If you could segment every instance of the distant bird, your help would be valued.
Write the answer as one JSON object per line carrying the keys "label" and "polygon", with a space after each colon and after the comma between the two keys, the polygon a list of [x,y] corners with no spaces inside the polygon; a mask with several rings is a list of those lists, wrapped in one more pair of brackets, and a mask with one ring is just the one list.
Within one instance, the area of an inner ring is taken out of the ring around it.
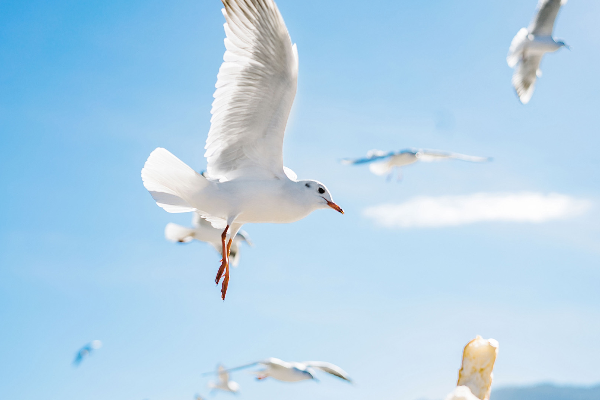
{"label": "distant bird", "polygon": [[315,369],[323,371],[349,382],[352,382],[347,373],[337,366],[331,363],[318,361],[296,362],[286,362],[276,358],[268,358],[268,359],[225,370],[229,372],[259,365],[265,367],[262,370],[254,371],[259,381],[270,377],[276,380],[287,382],[296,382],[306,380],[316,380],[315,375]]}
{"label": "distant bird", "polygon": [[[193,213],[192,224],[194,228],[188,228],[177,224],[171,223],[167,224],[165,228],[165,238],[171,242],[188,243],[195,239],[199,241],[206,242],[210,244],[221,256],[221,231],[213,227],[211,223],[202,217],[197,213]],[[239,230],[232,242],[230,250],[230,263],[235,268],[239,263],[239,243],[245,242],[252,247],[252,243],[247,233],[243,230]]]}
{"label": "distant bird", "polygon": [[205,400],[201,395],[197,394],[196,394],[194,398],[194,400]]}
{"label": "distant bird", "polygon": [[211,126],[206,143],[207,170],[205,176],[199,174],[165,149],[158,148],[151,153],[142,170],[143,183],[159,206],[172,213],[197,211],[221,231],[221,245],[223,258],[215,280],[217,284],[223,279],[220,296],[225,299],[229,281],[229,250],[233,239],[244,223],[290,223],[300,220],[316,210],[330,208],[343,214],[343,210],[334,202],[328,190],[322,183],[312,180],[298,180],[295,173],[283,165],[282,149],[285,129],[297,88],[298,56],[296,47],[292,43],[283,19],[273,0],[223,0],[226,36],[224,61],[218,75],[212,110]]}
{"label": "distant bird", "polygon": [[465,347],[463,353],[463,358],[456,389],[447,396],[445,400],[489,400],[490,396],[493,377],[493,369],[497,355],[499,345],[497,341],[493,339],[484,339],[478,335],[475,339],[471,340]]}
{"label": "distant bird", "polygon": [[[391,178],[394,168],[398,168],[415,163],[418,161],[430,162],[451,159],[473,162],[484,162],[491,161],[493,158],[472,156],[455,153],[443,152],[434,150],[416,149],[403,149],[405,150],[387,152],[376,150],[372,150],[368,152],[366,157],[355,159],[343,159],[341,163],[357,165],[370,163],[369,168],[371,172],[377,175],[384,175],[388,174],[388,178]],[[399,172],[399,179],[402,177],[401,172]]]}
{"label": "distant bird", "polygon": [[218,375],[218,382],[209,382],[208,387],[213,391],[223,391],[227,392],[236,393],[239,391],[239,384],[236,382],[230,380],[228,371],[221,365],[219,365],[216,372],[214,373]]}
{"label": "distant bird", "polygon": [[562,47],[570,48],[563,41],[554,39],[552,35],[554,24],[560,7],[568,1],[566,0],[539,0],[537,13],[528,28],[522,28],[512,40],[507,58],[508,65],[512,68],[516,67],[515,71],[512,78],[512,83],[521,102],[524,104],[528,103],[532,96],[535,86],[536,78],[542,75],[539,68],[542,58],[545,53],[555,52]]}
{"label": "distant bird", "polygon": [[73,363],[74,366],[78,366],[83,360],[85,358],[89,356],[93,351],[98,349],[102,347],[102,342],[99,340],[95,340],[85,345],[78,351],[74,360]]}

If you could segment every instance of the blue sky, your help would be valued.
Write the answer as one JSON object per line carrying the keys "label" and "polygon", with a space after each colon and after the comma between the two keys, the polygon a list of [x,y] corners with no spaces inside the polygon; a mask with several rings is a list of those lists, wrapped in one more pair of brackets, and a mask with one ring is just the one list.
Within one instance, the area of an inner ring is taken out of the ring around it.
{"label": "blue sky", "polygon": [[[477,334],[500,341],[494,386],[548,381],[582,384],[597,383],[598,336],[600,332],[600,212],[598,133],[600,40],[596,27],[600,4],[591,0],[570,0],[558,17],[555,33],[573,47],[545,57],[534,97],[526,107],[519,103],[512,90],[505,58],[511,39],[531,19],[537,1],[351,1],[277,1],[300,57],[299,88],[284,144],[285,163],[301,177],[324,181],[347,215],[322,210],[293,225],[246,225],[256,247],[242,249],[240,268],[234,270],[226,302],[222,302],[213,281],[220,259],[206,244],[179,246],[163,240],[166,222],[189,223],[190,215],[171,215],[156,206],[140,182],[140,169],[152,149],[164,146],[195,169],[204,169],[203,149],[216,77],[224,50],[220,1],[6,1],[0,3],[0,179],[4,191],[0,207],[0,399],[192,399],[195,393],[207,394],[206,379],[199,376],[220,362],[232,366],[267,357],[335,362],[355,378],[355,386],[321,375],[321,381],[287,385],[274,381],[256,382],[245,372],[234,375],[245,399],[395,399],[442,398],[455,384],[463,345]],[[369,206],[404,203],[412,198],[522,192],[557,193],[592,204],[585,214],[541,223],[485,222],[444,227],[384,228],[362,214]],[[436,148],[496,158],[484,166],[466,163],[420,164],[405,169],[402,183],[389,183],[362,168],[340,165],[339,158],[364,155],[368,149],[394,150],[407,147]],[[75,370],[70,364],[77,348],[94,339],[101,339],[105,346]]]}

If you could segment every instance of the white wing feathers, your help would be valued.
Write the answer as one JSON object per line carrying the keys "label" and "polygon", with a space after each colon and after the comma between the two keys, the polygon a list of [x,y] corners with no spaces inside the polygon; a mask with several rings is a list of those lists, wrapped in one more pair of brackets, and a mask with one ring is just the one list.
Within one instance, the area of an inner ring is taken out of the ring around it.
{"label": "white wing feathers", "polygon": [[526,28],[521,28],[512,40],[507,58],[507,62],[509,67],[511,68],[515,67],[520,60],[522,56],[523,51],[523,45],[529,33]]}
{"label": "white wing feathers", "polygon": [[439,161],[445,159],[455,159],[463,161],[474,162],[486,162],[491,160],[491,158],[487,157],[472,156],[458,153],[453,153],[441,152],[430,150],[422,150],[417,153],[418,160],[428,162]]}
{"label": "white wing feathers", "polygon": [[566,0],[539,0],[537,12],[528,29],[531,34],[535,36],[551,36],[557,15],[561,6],[566,3]]}
{"label": "white wing feathers", "polygon": [[296,46],[292,44],[285,24],[273,0],[222,0],[225,7],[223,13],[227,21],[224,26],[226,34],[224,62],[219,71],[212,109],[211,126],[205,147],[208,164],[207,173],[210,178],[222,181],[251,176],[268,179],[284,177],[282,151],[284,132],[296,92],[297,82],[298,60]]}
{"label": "white wing feathers", "polygon": [[536,55],[531,55],[524,58],[519,62],[514,72],[512,79],[512,83],[522,104],[527,104],[531,99],[534,89],[537,76],[540,75],[539,68],[541,62],[542,56]]}
{"label": "white wing feathers", "polygon": [[301,363],[309,367],[318,369],[340,378],[350,382],[352,381],[346,372],[339,367],[331,363],[318,361],[309,361]]}

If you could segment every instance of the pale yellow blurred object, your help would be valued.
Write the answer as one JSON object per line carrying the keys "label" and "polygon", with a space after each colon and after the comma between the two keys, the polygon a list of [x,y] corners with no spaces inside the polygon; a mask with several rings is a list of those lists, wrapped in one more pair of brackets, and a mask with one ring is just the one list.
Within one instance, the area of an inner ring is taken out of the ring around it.
{"label": "pale yellow blurred object", "polygon": [[493,376],[492,372],[498,351],[498,342],[493,339],[484,339],[479,335],[465,346],[463,353],[462,367],[459,372],[459,377],[457,385],[459,387],[463,386],[469,388],[471,393],[480,400],[489,400]]}

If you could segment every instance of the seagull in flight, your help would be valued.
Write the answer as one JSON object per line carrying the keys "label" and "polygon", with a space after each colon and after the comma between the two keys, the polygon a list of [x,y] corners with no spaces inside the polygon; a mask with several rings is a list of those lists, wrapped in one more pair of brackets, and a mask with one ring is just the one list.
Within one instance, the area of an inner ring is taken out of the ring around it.
{"label": "seagull in flight", "polygon": [[215,281],[218,285],[222,278],[221,297],[225,299],[230,277],[230,251],[233,239],[244,223],[291,223],[301,219],[318,209],[330,208],[343,214],[343,210],[334,202],[326,185],[314,180],[299,180],[294,172],[283,165],[282,149],[285,129],[297,88],[298,60],[297,47],[293,45],[281,14],[273,0],[223,0],[226,33],[224,62],[219,70],[211,113],[211,125],[206,143],[207,170],[204,175],[198,173],[165,149],[157,148],[150,155],[141,172],[144,185],[159,206],[171,213],[197,212],[221,232],[221,252],[223,256]]}
{"label": "seagull in flight", "polygon": [[83,359],[89,356],[93,351],[98,349],[102,347],[102,342],[99,340],[95,340],[85,345],[78,351],[74,360],[73,363],[74,366],[79,366]]}
{"label": "seagull in flight", "polygon": [[[194,228],[188,228],[177,224],[171,223],[167,224],[165,228],[165,237],[168,241],[180,243],[188,243],[195,239],[200,241],[209,243],[218,252],[222,255],[221,250],[221,231],[213,227],[211,223],[202,217],[197,213],[193,213],[192,224]],[[243,230],[239,230],[232,242],[230,250],[230,262],[233,267],[237,267],[239,263],[239,243],[244,242],[252,246],[252,243],[247,233]]]}
{"label": "seagull in flight", "polygon": [[[296,362],[288,362],[275,358],[269,358],[264,360],[255,362],[232,368],[225,370],[228,372],[239,370],[259,365],[265,368],[254,372],[258,380],[263,380],[269,377],[279,381],[288,382],[297,382],[305,380],[316,380],[315,373],[316,369],[323,371],[346,381],[352,382],[347,373],[339,367],[331,363],[318,361]],[[205,375],[214,374],[214,372],[203,374]]]}
{"label": "seagull in flight", "polygon": [[[394,169],[415,163],[419,161],[430,162],[452,159],[473,162],[485,162],[493,160],[489,157],[484,157],[472,156],[456,153],[452,153],[433,150],[415,149],[403,149],[405,150],[386,152],[379,150],[372,150],[367,153],[366,157],[354,159],[348,158],[342,160],[342,163],[355,165],[362,164],[369,164],[370,171],[376,175],[387,175],[390,179]],[[400,171],[398,179],[402,176]]]}
{"label": "seagull in flight", "polygon": [[552,35],[556,17],[561,6],[565,4],[568,0],[540,0],[536,14],[528,28],[521,28],[511,42],[507,59],[508,66],[515,69],[512,79],[512,83],[521,102],[526,105],[532,97],[537,77],[541,76],[540,64],[544,54],[554,52],[563,47],[570,48],[563,41],[554,39]]}
{"label": "seagull in flight", "polygon": [[233,393],[237,393],[239,390],[239,384],[236,382],[230,380],[228,371],[221,365],[219,365],[216,372],[214,373],[218,375],[218,382],[209,382],[208,387],[213,391],[223,391]]}

